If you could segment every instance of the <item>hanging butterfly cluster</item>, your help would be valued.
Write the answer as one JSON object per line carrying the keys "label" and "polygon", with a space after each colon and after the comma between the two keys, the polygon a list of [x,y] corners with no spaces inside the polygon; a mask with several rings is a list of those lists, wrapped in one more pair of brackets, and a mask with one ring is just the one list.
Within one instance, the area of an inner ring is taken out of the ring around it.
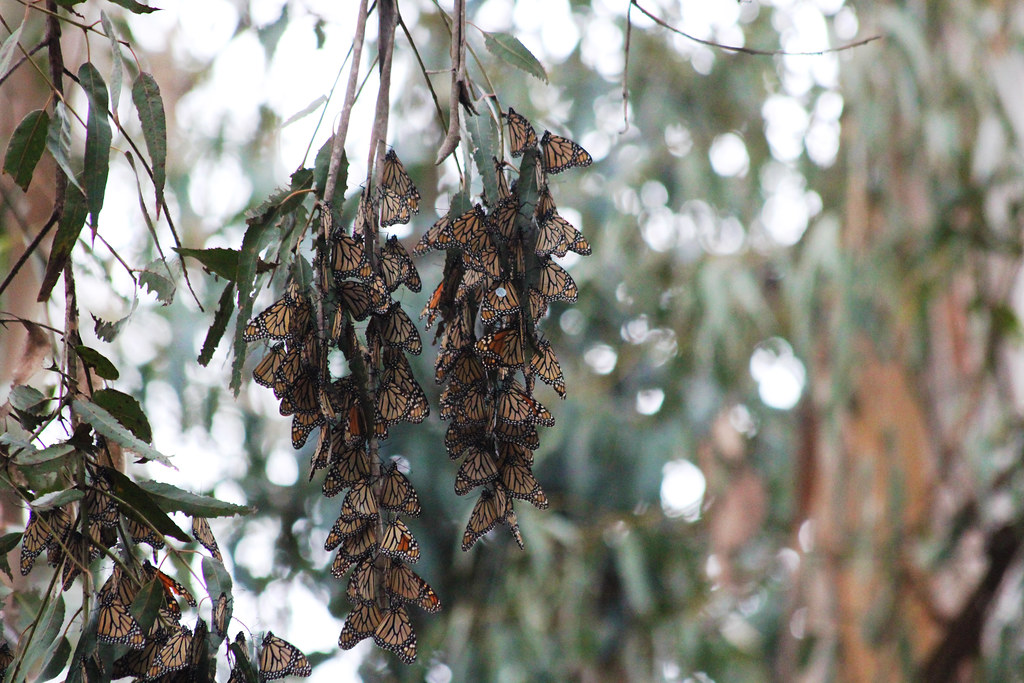
{"label": "hanging butterfly cluster", "polygon": [[520,548],[523,544],[512,500],[523,499],[544,510],[549,500],[532,473],[533,452],[539,445],[538,426],[553,426],[554,417],[533,395],[535,377],[551,385],[561,397],[565,396],[564,379],[551,343],[540,335],[537,326],[552,301],[575,302],[578,290],[571,276],[551,258],[572,251],[583,256],[592,252],[586,238],[558,213],[548,187],[548,177],[573,167],[590,165],[592,158],[579,144],[546,131],[538,146],[537,135],[527,119],[510,108],[507,114],[511,156],[522,157],[517,180],[510,187],[504,172],[509,163],[495,159],[497,197],[490,198],[487,212],[480,204],[458,214],[454,209],[428,229],[413,252],[420,255],[433,250],[447,250],[444,276],[421,314],[429,327],[439,318],[440,347],[435,366],[435,381],[446,385],[441,396],[441,418],[450,421],[445,440],[450,459],[463,459],[456,476],[455,491],[460,496],[482,488],[463,535],[463,551],[500,523],[507,525]]}
{"label": "hanging butterfly cluster", "polygon": [[[282,298],[252,320],[245,332],[245,340],[271,339],[276,343],[254,371],[255,381],[274,390],[282,415],[293,415],[292,444],[301,449],[312,429],[321,428],[309,478],[326,468],[322,491],[329,499],[345,491],[337,518],[324,545],[328,551],[338,550],[330,571],[339,579],[350,573],[346,594],[354,606],[338,638],[341,647],[348,650],[366,637],[410,663],[416,657],[416,638],[405,607],[412,604],[432,613],[440,609],[440,601],[430,586],[407,566],[419,560],[420,548],[403,518],[421,513],[417,494],[397,462],[382,463],[377,456],[378,444],[389,437],[389,428],[398,422],[420,423],[429,415],[428,399],[416,381],[406,354],[420,354],[423,346],[416,327],[392,294],[401,286],[419,292],[422,283],[413,262],[398,239],[392,236],[374,251],[377,227],[405,223],[418,211],[419,194],[394,151],[390,150],[384,158],[381,184],[376,200],[363,193],[351,233],[335,226],[329,204],[320,204],[320,237],[317,241],[317,293],[323,313],[319,326],[314,324],[311,300],[294,280]],[[327,357],[331,346],[341,349],[351,371],[336,379],[329,374]],[[354,322],[366,321],[363,342],[359,340]]]}

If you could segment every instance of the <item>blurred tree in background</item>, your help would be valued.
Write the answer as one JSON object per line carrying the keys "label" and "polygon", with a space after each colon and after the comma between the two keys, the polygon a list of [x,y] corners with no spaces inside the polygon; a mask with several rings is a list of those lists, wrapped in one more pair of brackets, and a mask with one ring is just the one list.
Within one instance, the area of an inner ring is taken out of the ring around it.
{"label": "blurred tree in background", "polygon": [[[356,649],[367,681],[1018,680],[1024,667],[1021,546],[1024,530],[1021,208],[1024,204],[1024,2],[845,3],[841,0],[570,2],[469,2],[471,74],[483,68],[504,103],[587,147],[596,163],[560,182],[559,209],[590,239],[595,254],[568,266],[581,291],[575,307],[554,306],[543,327],[562,360],[570,398],[539,390],[558,423],[542,437],[535,472],[552,502],[548,512],[520,511],[526,551],[498,532],[467,554],[458,545],[472,502],[453,496],[442,423],[394,428],[389,451],[407,458],[426,516],[411,523],[423,551],[418,570],[445,602],[439,616],[414,615],[420,655],[410,668],[380,651]],[[326,673],[336,661],[335,633],[302,636],[302,622],[340,623],[350,608],[321,548],[336,513],[306,476],[312,443],[296,456],[277,406],[247,379],[237,400],[228,388],[230,361],[222,348],[207,369],[195,363],[221,287],[191,268],[203,312],[185,295],[162,307],[145,293],[122,337],[105,349],[123,371],[118,387],[140,399],[154,428],[154,443],[176,457],[179,473],[148,465],[140,472],[256,509],[252,516],[216,526],[237,586],[250,591],[249,618],[289,635]],[[186,247],[239,247],[246,215],[328,138],[336,100],[314,134],[319,108],[291,123],[286,119],[329,92],[352,39],[350,10],[311,2],[235,3],[217,0],[130,18],[102,2],[75,6],[92,22],[101,4],[162,89],[169,119],[168,199]],[[414,240],[444,211],[458,181],[450,164],[432,165],[443,134],[416,57],[399,29],[390,138],[424,197],[409,239]],[[134,264],[158,258],[139,213],[134,182],[122,160],[114,163],[100,230]],[[25,194],[6,175],[0,179],[3,273],[15,263],[51,211],[53,190],[38,182]],[[107,320],[129,314],[134,294],[106,252],[82,241],[76,251],[83,308]],[[449,76],[447,14],[430,3],[403,2],[402,17],[436,88],[444,93]],[[23,65],[0,83],[0,141],[48,95],[39,75]],[[484,49],[480,28],[515,34],[545,64],[550,84],[510,68]],[[32,307],[43,265],[32,261],[0,299],[2,314],[60,323],[60,308]],[[753,55],[710,47],[655,24],[640,7],[694,38],[791,54]],[[23,343],[10,325],[0,338],[6,383]],[[353,114],[352,139],[367,135],[373,98],[366,96]],[[425,282],[439,281],[441,261],[429,256],[417,262]],[[350,178],[361,178],[365,145],[352,142]],[[7,500],[3,520],[10,530],[23,528],[22,511]],[[798,56],[877,35],[884,39],[839,52]],[[25,7],[8,2],[0,15],[15,28]],[[85,41],[65,49],[67,64],[84,59]],[[431,376],[429,350],[418,360],[417,377]],[[427,292],[405,295],[408,310],[423,306]]]}

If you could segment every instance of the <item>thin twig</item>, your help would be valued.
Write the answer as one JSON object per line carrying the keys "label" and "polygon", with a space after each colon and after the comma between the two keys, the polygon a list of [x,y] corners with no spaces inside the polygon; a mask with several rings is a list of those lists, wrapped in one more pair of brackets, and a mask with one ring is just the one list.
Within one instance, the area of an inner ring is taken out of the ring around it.
{"label": "thin twig", "polygon": [[23,53],[22,57],[4,74],[0,78],[0,86],[2,86],[5,80],[17,70],[24,62],[41,49],[46,46],[46,41],[44,39],[29,51]]}
{"label": "thin twig", "polygon": [[449,96],[449,120],[447,134],[438,151],[435,165],[439,165],[451,154],[456,150],[460,140],[460,126],[459,105],[465,79],[465,0],[455,0],[450,50],[451,63],[451,86]]}
{"label": "thin twig", "polygon": [[352,109],[354,105],[358,73],[365,34],[365,29],[368,12],[368,0],[361,0],[357,17],[356,27],[352,52],[353,57],[346,89],[346,94],[340,119],[333,143],[327,178],[325,183],[324,198],[328,202],[334,195],[341,158],[344,152],[344,145],[347,135]]}
{"label": "thin twig", "polygon": [[644,8],[635,0],[630,0],[630,4],[636,8],[657,24],[675,33],[700,44],[727,51],[751,55],[766,56],[820,56],[825,54],[839,52],[862,46],[874,41],[882,39],[883,35],[875,35],[856,42],[833,48],[829,48],[817,51],[797,52],[791,52],[784,50],[761,50],[737,46],[730,46],[702,39],[682,31],[670,25]]}
{"label": "thin twig", "polygon": [[23,266],[25,262],[34,252],[53,226],[58,222],[60,211],[56,206],[46,223],[37,235],[28,246],[11,270],[0,286],[0,297],[2,295]]}
{"label": "thin twig", "polygon": [[398,24],[402,27],[411,48],[419,64],[427,86],[433,100],[441,128],[444,129],[444,119],[443,112],[436,93],[430,80],[427,74],[434,73],[445,73],[445,70],[435,72],[431,72],[426,69],[425,65],[408,28],[399,13],[398,20]]}
{"label": "thin twig", "polygon": [[631,2],[627,10],[627,26],[624,51],[624,63],[622,77],[622,102],[624,127],[620,133],[625,133],[629,130],[628,111],[628,75],[632,25],[631,18],[631,12],[633,3]]}

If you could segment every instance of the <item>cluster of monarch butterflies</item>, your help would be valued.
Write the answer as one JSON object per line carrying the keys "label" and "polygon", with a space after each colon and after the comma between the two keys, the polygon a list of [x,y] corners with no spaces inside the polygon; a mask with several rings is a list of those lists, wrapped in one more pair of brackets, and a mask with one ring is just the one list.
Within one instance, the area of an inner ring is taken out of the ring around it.
{"label": "cluster of monarch butterflies", "polygon": [[[572,277],[551,258],[573,252],[583,256],[592,253],[585,236],[558,213],[548,186],[548,177],[570,168],[590,165],[592,158],[579,144],[546,131],[540,142],[527,119],[510,108],[507,114],[511,156],[523,158],[517,179],[510,185],[504,170],[512,164],[494,159],[498,197],[486,198],[488,209],[478,204],[467,211],[442,217],[425,233],[413,252],[419,255],[432,250],[446,250],[445,275],[422,312],[428,328],[439,318],[440,347],[435,366],[435,380],[446,385],[441,396],[441,418],[450,421],[445,440],[450,459],[462,460],[455,479],[455,492],[460,496],[481,489],[462,538],[465,551],[497,525],[506,524],[520,547],[524,546],[512,500],[523,499],[543,510],[549,502],[532,471],[533,452],[539,445],[537,427],[554,425],[552,414],[532,396],[536,377],[551,385],[562,398],[566,395],[563,375],[551,344],[536,329],[552,301],[575,302],[578,291]],[[525,196],[537,197],[532,206],[524,201]]]}
{"label": "cluster of monarch butterflies", "polygon": [[[396,461],[385,464],[377,458],[377,444],[389,438],[389,428],[400,422],[420,423],[430,414],[426,395],[416,381],[406,354],[420,354],[423,346],[415,325],[392,295],[401,285],[417,293],[422,285],[412,260],[396,237],[389,238],[374,253],[367,252],[367,234],[376,235],[376,227],[407,223],[418,210],[419,194],[393,149],[385,155],[377,197],[362,194],[351,233],[335,225],[329,204],[320,203],[320,233],[316,254],[317,288],[314,299],[293,279],[282,298],[251,320],[244,333],[245,341],[268,339],[275,343],[253,372],[256,382],[275,391],[282,415],[293,415],[292,444],[301,449],[312,430],[321,427],[309,477],[326,469],[322,490],[327,498],[342,495],[339,515],[324,544],[328,551],[337,551],[330,572],[340,580],[349,575],[346,595],[354,605],[339,636],[339,646],[348,650],[367,637],[408,663],[416,658],[416,638],[406,609],[410,604],[435,613],[441,604],[432,588],[407,566],[419,560],[420,548],[404,519],[421,513],[417,494]],[[330,376],[326,360],[331,346],[340,348],[354,371],[340,378]],[[319,300],[323,320],[315,321],[312,300]],[[365,321],[363,344],[358,340],[355,323]]]}

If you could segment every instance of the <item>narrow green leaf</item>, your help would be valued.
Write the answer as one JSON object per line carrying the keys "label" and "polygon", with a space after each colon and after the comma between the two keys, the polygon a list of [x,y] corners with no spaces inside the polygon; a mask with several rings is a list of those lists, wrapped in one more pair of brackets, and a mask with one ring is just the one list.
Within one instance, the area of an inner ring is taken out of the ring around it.
{"label": "narrow green leaf", "polygon": [[140,117],[143,133],[150,156],[158,206],[161,204],[164,190],[166,169],[166,121],[163,103],[158,85],[151,74],[142,71],[135,80],[132,90],[133,101]]}
{"label": "narrow green leaf", "polygon": [[91,402],[80,399],[74,399],[72,404],[75,411],[83,421],[89,424],[99,433],[105,437],[112,440],[143,458],[149,460],[153,460],[177,470],[167,457],[146,443],[136,437],[125,428],[109,413],[101,407]]}
{"label": "narrow green leaf", "polygon": [[339,212],[344,201],[344,196],[347,182],[348,160],[343,150],[333,195],[330,199],[324,197],[334,137],[332,136],[318,151],[314,164],[314,186],[316,196],[321,199],[325,199]]}
{"label": "narrow green leaf", "polygon": [[[227,608],[227,615],[225,623],[229,624],[233,609],[232,590],[232,580],[223,563],[208,556],[202,556],[202,571],[208,594],[211,601],[211,605],[215,606],[223,593],[228,599]],[[217,633],[215,628],[211,628],[210,638],[216,647],[222,640],[221,636]]]}
{"label": "narrow green leaf", "polygon": [[50,120],[47,134],[46,147],[58,165],[64,172],[68,182],[72,184],[84,195],[85,193],[71,165],[70,157],[71,153],[71,135],[70,122],[66,107],[63,102],[59,101],[54,106],[54,115]]}
{"label": "narrow green leaf", "polygon": [[[95,667],[92,655],[97,651],[96,631],[97,633],[98,610],[94,610],[82,632],[72,658],[72,664],[64,683],[82,683],[86,681],[103,680],[98,677],[94,677],[89,675]],[[86,675],[83,679],[83,670]]]}
{"label": "narrow green leaf", "polygon": [[215,351],[227,328],[231,315],[234,310],[233,300],[234,288],[234,282],[229,282],[222,293],[215,316],[199,355],[198,361],[204,368],[208,365]]}
{"label": "narrow green leaf", "polygon": [[139,273],[139,283],[151,292],[155,294],[162,305],[166,306],[172,303],[176,289],[173,282],[166,276],[148,268]]}
{"label": "narrow green leaf", "polygon": [[229,281],[235,281],[237,277],[239,256],[239,250],[223,248],[196,249],[192,248],[177,248],[173,249],[182,257],[188,256],[197,259],[203,265],[205,269]]}
{"label": "narrow green leaf", "polygon": [[114,26],[108,15],[100,9],[100,18],[102,26],[110,44],[112,54],[110,79],[111,77],[110,89],[111,105],[110,110],[115,121],[118,121],[118,110],[121,92],[123,85],[123,75],[122,54]]}
{"label": "narrow green leaf", "polygon": [[13,580],[11,569],[7,557],[8,553],[16,547],[21,540],[23,534],[19,532],[4,534],[0,539],[0,571],[7,575],[9,579]]}
{"label": "narrow green leaf", "polygon": [[78,356],[86,365],[92,368],[97,375],[103,379],[110,380],[116,380],[119,376],[119,372],[112,362],[96,350],[84,345],[79,345],[74,348]]}
{"label": "narrow green leaf", "polygon": [[60,507],[68,503],[82,499],[85,494],[80,489],[71,488],[42,495],[33,501],[31,504],[32,509],[40,512]]}
{"label": "narrow green leaf", "polygon": [[166,483],[142,480],[137,482],[138,486],[150,494],[155,502],[167,513],[176,512],[183,512],[191,516],[214,517],[230,516],[252,513],[251,508],[221,501],[215,498],[191,493]]}
{"label": "narrow green leaf", "polygon": [[116,321],[111,322],[105,321],[93,315],[95,333],[101,340],[109,343],[113,341],[127,322],[131,318],[138,306],[138,298],[134,298],[131,309],[127,315]]}
{"label": "narrow green leaf", "polygon": [[129,607],[129,611],[138,622],[143,632],[148,632],[156,619],[160,608],[164,605],[166,594],[164,587],[158,579],[154,579],[143,586]]}
{"label": "narrow green leaf", "polygon": [[64,211],[58,223],[58,227],[51,250],[43,280],[37,299],[38,303],[47,301],[70,256],[85,223],[88,211],[84,195],[76,184],[69,183],[66,188],[65,195]]}
{"label": "narrow green leaf", "polygon": [[142,518],[164,535],[172,537],[183,542],[190,542],[192,538],[172,520],[166,514],[150,493],[143,489],[122,473],[112,468],[100,468],[105,472],[112,484],[112,493],[128,506],[120,506],[122,512],[130,516]]}
{"label": "narrow green leaf", "polygon": [[123,7],[133,13],[138,14],[146,14],[158,11],[162,8],[150,7],[134,1],[136,0],[110,0],[115,4]]}
{"label": "narrow green leaf", "polygon": [[537,59],[515,36],[505,33],[485,33],[485,46],[489,52],[510,65],[520,69],[546,83],[549,81],[542,64]]}
{"label": "narrow green leaf", "polygon": [[71,646],[67,637],[61,636],[57,643],[57,647],[50,650],[39,676],[39,680],[52,680],[56,678],[64,668],[71,654]]}
{"label": "narrow green leaf", "polygon": [[4,160],[3,171],[12,176],[15,182],[23,191],[27,191],[33,175],[34,170],[41,157],[46,145],[47,134],[50,120],[48,114],[42,110],[35,110],[27,115],[19,124],[15,130],[9,142]]}
{"label": "narrow green leaf", "polygon": [[5,76],[13,60],[14,55],[17,51],[18,43],[24,24],[20,24],[0,45],[0,76]]}
{"label": "narrow green leaf", "polygon": [[99,212],[102,208],[109,171],[109,159],[112,140],[112,133],[107,113],[109,102],[108,92],[104,81],[98,70],[89,61],[80,66],[78,74],[79,81],[88,96],[89,102],[83,176],[90,216],[90,226],[96,227]]}
{"label": "narrow green leaf", "polygon": [[123,426],[128,429],[138,438],[147,443],[152,443],[152,431],[147,418],[140,404],[133,396],[111,388],[106,388],[94,392],[92,396],[92,402],[101,407],[113,416]]}
{"label": "narrow green leaf", "polygon": [[327,99],[325,95],[320,95],[302,109],[291,116],[281,124],[281,128],[286,127],[295,122],[300,120],[311,113],[317,110]]}
{"label": "narrow green leaf", "polygon": [[467,115],[466,124],[473,143],[473,158],[482,179],[487,199],[493,209],[498,199],[497,179],[493,159],[501,156],[498,147],[498,131],[494,120],[488,115],[481,116]]}
{"label": "narrow green leaf", "polygon": [[39,662],[55,649],[54,644],[60,632],[65,613],[65,607],[62,593],[58,593],[55,597],[51,597],[43,612],[40,616],[39,625],[34,634],[31,643],[23,655],[22,664],[22,670],[27,672],[33,670]]}

